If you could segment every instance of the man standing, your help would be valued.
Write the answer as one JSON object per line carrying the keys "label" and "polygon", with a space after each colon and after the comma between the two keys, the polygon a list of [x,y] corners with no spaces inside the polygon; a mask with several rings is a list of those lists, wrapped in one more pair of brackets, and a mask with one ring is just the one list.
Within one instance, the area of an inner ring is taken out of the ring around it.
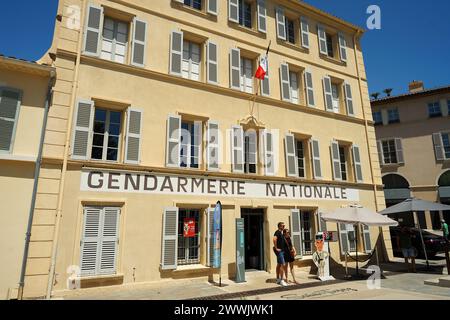
{"label": "man standing", "polygon": [[[408,272],[413,271],[411,272],[416,272],[415,260],[416,254],[416,249],[413,247],[412,242],[412,238],[413,234],[412,231],[405,226],[403,226],[399,235],[398,242],[398,246],[401,248],[403,256],[404,256],[405,262],[408,268]],[[409,263],[409,259],[411,259],[411,269]]]}
{"label": "man standing", "polygon": [[449,229],[447,224],[444,219],[441,219],[442,229],[444,238],[448,241],[446,242],[450,241],[449,234]]}
{"label": "man standing", "polygon": [[286,263],[284,255],[285,253],[285,249],[286,243],[285,239],[283,235],[283,231],[285,228],[285,224],[282,222],[278,222],[278,230],[274,234],[273,240],[274,246],[274,251],[277,257],[277,265],[276,269],[277,283],[283,286],[287,286],[287,283],[283,280],[284,270],[284,266]]}

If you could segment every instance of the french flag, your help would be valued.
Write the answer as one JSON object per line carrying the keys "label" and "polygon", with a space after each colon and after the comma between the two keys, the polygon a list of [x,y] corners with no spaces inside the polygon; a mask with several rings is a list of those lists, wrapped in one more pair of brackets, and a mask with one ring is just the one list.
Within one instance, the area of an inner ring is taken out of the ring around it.
{"label": "french flag", "polygon": [[268,61],[267,56],[266,56],[262,58],[259,66],[256,72],[255,76],[257,79],[264,80],[267,73],[268,67]]}

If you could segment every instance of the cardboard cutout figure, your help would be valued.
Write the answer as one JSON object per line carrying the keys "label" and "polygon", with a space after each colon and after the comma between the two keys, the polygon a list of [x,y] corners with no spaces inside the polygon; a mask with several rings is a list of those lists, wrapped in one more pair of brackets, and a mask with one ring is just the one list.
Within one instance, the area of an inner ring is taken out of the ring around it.
{"label": "cardboard cutout figure", "polygon": [[329,263],[328,242],[324,241],[324,234],[319,232],[316,236],[315,244],[316,250],[313,254],[312,258],[314,262],[318,269],[318,278],[322,281],[334,280],[334,277],[330,276],[329,269]]}

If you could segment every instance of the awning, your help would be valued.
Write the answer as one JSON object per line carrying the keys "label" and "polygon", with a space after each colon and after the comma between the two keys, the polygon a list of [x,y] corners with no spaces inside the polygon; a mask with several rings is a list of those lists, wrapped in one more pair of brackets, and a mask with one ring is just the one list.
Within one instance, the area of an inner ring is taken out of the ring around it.
{"label": "awning", "polygon": [[415,198],[409,198],[402,202],[386,209],[379,213],[385,215],[389,214],[407,212],[415,212],[436,211],[443,211],[450,210],[450,206],[439,203],[428,201],[423,200]]}
{"label": "awning", "polygon": [[397,226],[398,222],[380,214],[370,209],[363,207],[359,205],[350,205],[345,207],[339,208],[330,212],[326,213],[321,213],[321,218],[326,221],[339,223],[352,224],[362,224],[368,226]]}

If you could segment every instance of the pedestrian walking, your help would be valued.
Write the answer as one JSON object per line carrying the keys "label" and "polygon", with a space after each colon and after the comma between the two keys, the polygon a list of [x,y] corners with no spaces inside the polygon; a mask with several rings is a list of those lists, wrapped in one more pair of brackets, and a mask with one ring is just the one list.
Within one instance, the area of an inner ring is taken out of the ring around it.
{"label": "pedestrian walking", "polygon": [[274,232],[273,243],[274,245],[273,250],[277,257],[277,264],[276,271],[277,283],[283,286],[287,286],[287,284],[284,280],[283,273],[284,275],[284,267],[286,263],[285,258],[285,250],[286,242],[283,233],[285,226],[284,222],[278,222],[278,229]]}
{"label": "pedestrian walking", "polygon": [[298,284],[295,277],[294,268],[294,263],[296,255],[297,255],[295,247],[293,245],[290,232],[289,229],[284,229],[283,232],[284,237],[286,242],[285,251],[285,260],[286,262],[284,270],[285,276],[285,282],[289,284],[288,275],[288,265],[290,270],[293,280],[294,283]]}
{"label": "pedestrian walking", "polygon": [[[402,226],[400,234],[398,240],[397,238],[398,244],[398,246],[401,248],[403,256],[404,256],[405,262],[408,268],[408,272],[416,272],[415,260],[417,253],[416,247],[415,249],[412,244],[412,240],[413,234],[411,230],[405,226]],[[411,259],[411,267],[410,269],[409,259]]]}
{"label": "pedestrian walking", "polygon": [[443,232],[443,237],[448,241],[446,242],[450,241],[449,233],[449,229],[448,225],[444,219],[441,219],[441,223],[442,227],[441,229]]}

